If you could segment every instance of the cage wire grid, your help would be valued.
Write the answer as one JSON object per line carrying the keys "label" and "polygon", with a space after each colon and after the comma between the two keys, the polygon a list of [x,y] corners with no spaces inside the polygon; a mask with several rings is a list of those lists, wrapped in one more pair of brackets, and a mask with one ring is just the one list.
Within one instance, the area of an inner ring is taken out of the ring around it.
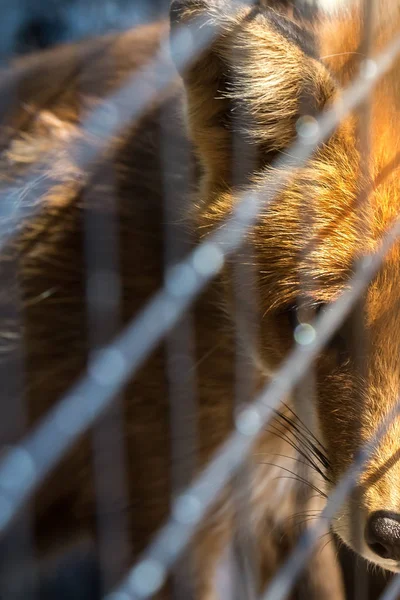
{"label": "cage wire grid", "polygon": [[[81,434],[96,422],[92,437],[96,466],[96,488],[100,514],[113,501],[110,495],[118,489],[118,497],[124,497],[124,452],[118,442],[122,417],[117,395],[154,348],[166,335],[171,357],[177,349],[194,367],[191,317],[184,317],[183,326],[177,332],[173,328],[200,292],[222,268],[225,262],[243,242],[246,233],[260,213],[285,186],[292,170],[304,165],[315,150],[328,137],[347,114],[358,108],[368,131],[368,96],[400,53],[400,37],[396,36],[379,56],[370,57],[372,1],[365,0],[364,60],[360,64],[360,74],[343,93],[341,101],[315,118],[299,124],[297,139],[286,155],[274,161],[276,180],[265,182],[257,193],[243,194],[233,214],[224,225],[183,258],[187,249],[174,247],[174,241],[166,229],[165,285],[121,334],[114,338],[118,329],[120,305],[120,282],[116,258],[112,250],[116,245],[116,225],[112,217],[95,222],[89,210],[85,226],[88,310],[90,317],[90,358],[87,370],[82,377],[47,415],[0,463],[0,531],[4,531],[44,478]],[[302,380],[316,357],[358,301],[400,233],[400,216],[387,233],[378,252],[360,259],[347,289],[329,310],[312,321],[313,339],[305,345],[298,344],[286,358],[272,380],[249,406],[237,412],[235,430],[199,476],[190,484],[195,466],[191,462],[173,472],[173,499],[171,516],[115,591],[107,596],[108,600],[144,599],[152,597],[160,588],[187,546],[208,509],[231,479],[240,474],[237,485],[248,485],[246,461],[257,437],[272,417],[281,400]],[[156,68],[160,61],[156,55],[148,70],[159,74],[152,89],[142,86],[144,75],[136,74],[129,84],[107,99],[107,104],[122,107],[111,121],[104,119],[104,105],[90,113],[83,125],[81,138],[70,147],[84,169],[89,165],[111,137],[127,123],[137,120],[151,103],[175,81],[176,72]],[[300,538],[298,544],[271,582],[262,600],[283,600],[290,591],[310,555],[317,540],[338,508],[354,488],[363,467],[392,420],[400,410],[399,405],[382,424],[330,495],[323,513]],[[172,35],[181,69],[186,66],[218,36],[218,28],[198,28],[196,37],[183,25]],[[196,406],[195,380],[182,386],[179,367],[171,361],[168,368],[171,397],[171,427],[181,432],[181,417],[188,408],[182,403],[189,400],[192,412]],[[111,535],[123,549],[128,547],[123,518],[102,531],[100,517],[100,556],[104,580],[114,567],[102,551]],[[46,182],[29,173],[23,184],[34,196],[46,193]],[[255,598],[254,573],[238,565],[249,598]],[[102,449],[111,436],[118,455],[117,468],[109,463]],[[391,600],[400,592],[400,579],[397,575],[382,596],[382,600]],[[165,189],[165,212],[176,214],[177,207],[173,206],[173,190]],[[362,155],[367,166],[370,142],[366,136],[362,141]],[[182,589],[177,577],[176,598],[188,598],[191,590]],[[112,294],[106,305],[101,300],[105,289]],[[239,409],[246,390],[237,390]],[[166,163],[170,154],[167,144],[162,153]],[[29,219],[34,214],[19,214],[16,220]],[[197,434],[193,429],[188,437],[194,443]],[[105,411],[112,419],[98,419]],[[238,352],[238,370],[244,369]],[[12,195],[16,189],[11,188],[5,193]],[[239,276],[252,276],[239,270]],[[240,555],[231,559],[238,564]],[[105,249],[101,239],[109,241]],[[181,451],[172,447],[172,455]],[[113,486],[104,485],[111,478]],[[4,235],[1,247],[8,241]]]}

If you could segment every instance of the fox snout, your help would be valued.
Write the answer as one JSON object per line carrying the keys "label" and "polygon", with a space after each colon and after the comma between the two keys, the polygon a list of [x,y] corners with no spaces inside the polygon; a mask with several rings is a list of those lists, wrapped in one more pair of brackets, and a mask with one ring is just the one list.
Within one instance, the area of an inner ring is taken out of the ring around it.
{"label": "fox snout", "polygon": [[378,557],[387,560],[392,560],[400,563],[400,514],[395,512],[382,510],[373,512],[368,519],[365,530],[365,540],[369,549]]}

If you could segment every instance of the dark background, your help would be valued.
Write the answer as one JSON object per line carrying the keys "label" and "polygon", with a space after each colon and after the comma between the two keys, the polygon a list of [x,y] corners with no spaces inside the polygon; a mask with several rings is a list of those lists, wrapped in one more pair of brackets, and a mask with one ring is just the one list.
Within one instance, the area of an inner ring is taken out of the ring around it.
{"label": "dark background", "polygon": [[112,31],[127,29],[137,23],[151,21],[167,13],[169,0],[0,0],[0,61],[4,63],[14,56],[34,50],[48,47],[58,43],[76,40]]}

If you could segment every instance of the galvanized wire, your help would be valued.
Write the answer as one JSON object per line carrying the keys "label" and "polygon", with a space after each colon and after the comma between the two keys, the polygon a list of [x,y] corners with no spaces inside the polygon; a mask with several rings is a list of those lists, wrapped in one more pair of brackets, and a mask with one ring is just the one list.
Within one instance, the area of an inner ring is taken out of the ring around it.
{"label": "galvanized wire", "polygon": [[379,600],[398,600],[398,597],[400,593],[400,575],[396,575],[388,585],[384,591],[381,595]]}

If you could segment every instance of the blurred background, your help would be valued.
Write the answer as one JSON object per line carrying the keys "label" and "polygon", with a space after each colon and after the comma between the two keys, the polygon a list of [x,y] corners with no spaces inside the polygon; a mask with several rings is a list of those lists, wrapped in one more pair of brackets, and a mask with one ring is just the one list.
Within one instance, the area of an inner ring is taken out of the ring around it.
{"label": "blurred background", "polygon": [[[155,20],[166,15],[171,0],[0,0],[0,21],[1,25],[0,46],[0,59],[2,63],[9,61],[14,56],[34,50],[46,48],[58,43],[73,41],[109,32],[127,29],[139,23]],[[336,5],[351,0],[319,0],[319,4],[330,11]],[[315,0],[300,0],[302,3]]]}
{"label": "blurred background", "polygon": [[46,48],[58,43],[77,40],[113,31],[123,30],[142,22],[148,22],[164,16],[167,12],[170,0],[0,0],[0,59],[3,63],[8,61],[14,56],[34,50]]}

